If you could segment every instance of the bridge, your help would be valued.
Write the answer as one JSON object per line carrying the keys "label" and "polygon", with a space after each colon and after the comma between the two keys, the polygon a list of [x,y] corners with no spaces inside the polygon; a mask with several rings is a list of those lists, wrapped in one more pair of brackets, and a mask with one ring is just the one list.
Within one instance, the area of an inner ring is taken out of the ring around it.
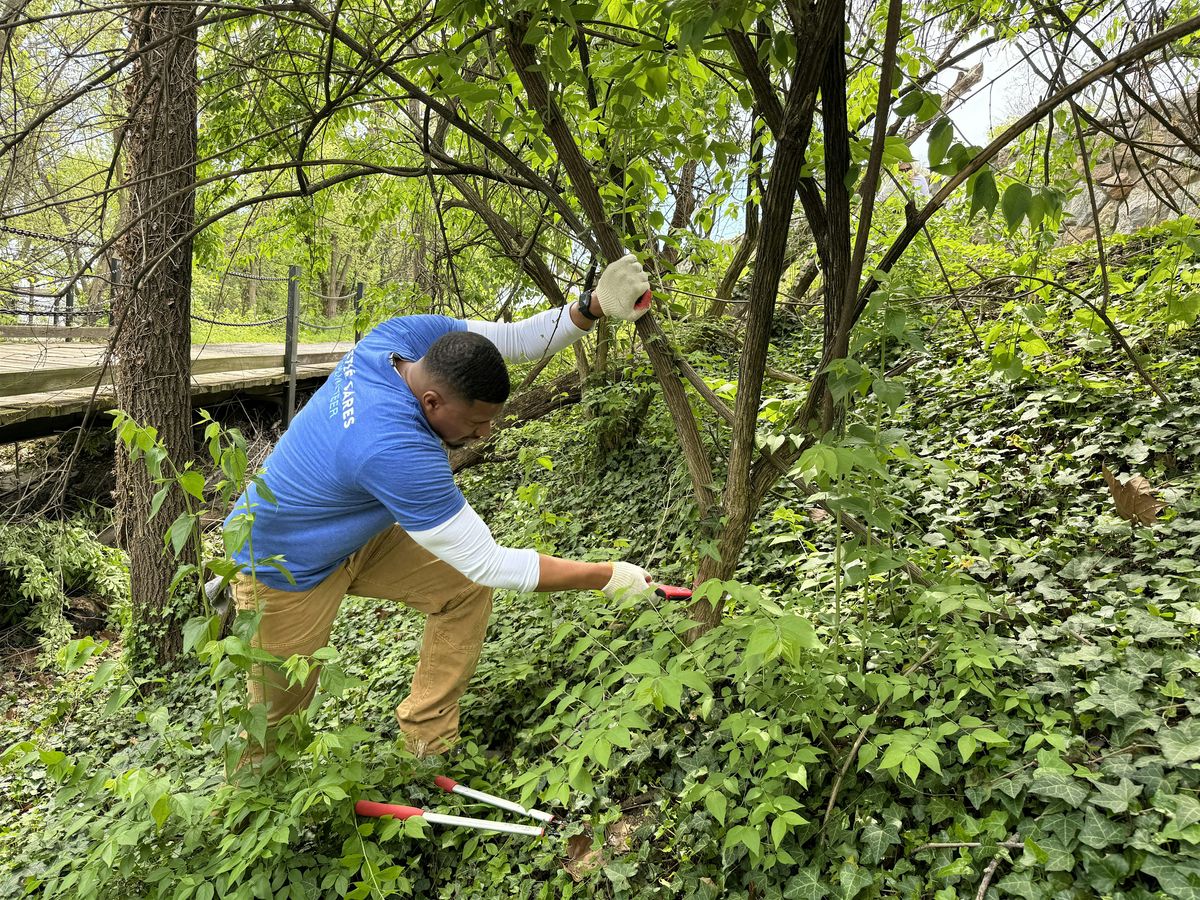
{"label": "bridge", "polygon": [[[13,308],[0,305],[0,313],[24,324],[0,324],[0,444],[49,435],[73,427],[114,407],[115,393],[109,348],[112,335],[111,292],[108,305],[76,307],[74,279],[57,278],[66,286],[51,293],[28,288],[5,288],[3,293],[18,298]],[[285,277],[227,271],[220,278],[231,277],[251,283],[286,283],[286,312],[259,322],[224,322],[192,312],[190,318],[201,330],[192,332],[191,391],[194,405],[217,403],[241,392],[280,397],[285,426],[294,412],[296,390],[317,386],[357,340],[354,329],[365,287],[360,281],[350,293],[327,296],[311,290],[303,291],[347,310],[352,302],[353,320],[337,324],[307,322],[301,318],[301,268],[291,264]],[[250,328],[273,330],[281,325],[283,343],[221,343],[196,339],[206,326],[236,330]],[[108,277],[90,276],[111,291],[121,278],[116,264]],[[300,343],[305,333],[323,338],[317,343]]]}
{"label": "bridge", "polygon": [[[44,339],[33,341],[0,343],[0,444],[53,434],[81,423],[90,406],[97,413],[111,408],[115,401],[111,365],[106,364],[107,343]],[[352,337],[342,341],[295,345],[295,360],[289,367],[288,344],[199,344],[192,347],[191,383],[193,403],[216,402],[241,392],[294,396],[295,388],[317,383],[331,373],[338,360],[353,346]],[[13,330],[7,325],[0,332]]]}

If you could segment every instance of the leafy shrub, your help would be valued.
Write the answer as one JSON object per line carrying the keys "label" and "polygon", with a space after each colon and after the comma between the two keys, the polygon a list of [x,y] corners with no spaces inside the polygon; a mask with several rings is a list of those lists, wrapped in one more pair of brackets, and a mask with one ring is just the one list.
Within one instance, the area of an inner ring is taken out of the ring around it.
{"label": "leafy shrub", "polygon": [[107,603],[114,603],[128,596],[128,578],[120,551],[101,545],[82,521],[31,520],[0,525],[0,631],[20,626],[46,649],[56,649],[72,636],[65,614],[71,596],[91,596],[101,598]]}

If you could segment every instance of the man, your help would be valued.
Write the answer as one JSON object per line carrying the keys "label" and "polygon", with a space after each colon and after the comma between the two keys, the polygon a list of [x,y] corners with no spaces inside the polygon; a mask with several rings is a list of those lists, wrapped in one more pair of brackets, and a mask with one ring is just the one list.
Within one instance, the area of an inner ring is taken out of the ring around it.
{"label": "man", "polygon": [[[602,314],[633,321],[650,306],[649,281],[640,264],[629,254],[604,269],[595,291],[567,307],[549,310],[519,323],[465,322],[441,316],[406,316],[381,323],[349,352],[297,416],[263,465],[267,496],[251,485],[238,501],[225,526],[249,512],[253,518],[248,541],[233,556],[243,567],[232,588],[238,609],[262,611],[257,645],[281,658],[311,653],[328,644],[332,623],[345,594],[400,601],[428,616],[410,695],[397,708],[396,717],[409,749],[419,757],[443,752],[458,739],[459,702],[478,663],[495,588],[544,591],[600,589],[610,597],[626,590],[647,590],[650,575],[631,563],[589,563],[499,546],[455,485],[446,451],[488,436],[511,390],[505,361],[524,361],[554,354],[587,333]],[[318,676],[293,686],[273,667],[258,666],[250,673],[249,702],[266,702],[268,727],[310,702]],[[291,580],[276,568],[254,561],[280,559]]]}

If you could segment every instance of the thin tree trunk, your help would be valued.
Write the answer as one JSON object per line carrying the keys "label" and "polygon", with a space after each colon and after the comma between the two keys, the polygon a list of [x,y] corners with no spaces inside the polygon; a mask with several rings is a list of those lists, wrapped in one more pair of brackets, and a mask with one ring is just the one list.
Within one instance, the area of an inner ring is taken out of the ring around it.
{"label": "thin tree trunk", "polygon": [[337,231],[332,231],[330,235],[330,256],[328,272],[323,280],[325,287],[323,301],[325,319],[335,318],[337,311],[337,302],[336,298],[340,292],[339,287],[338,268],[340,264],[340,258]]}
{"label": "thin tree trunk", "polygon": [[[738,389],[732,427],[730,456],[723,501],[724,523],[717,541],[717,558],[704,557],[697,574],[697,581],[731,578],[742,552],[751,523],[760,503],[754,491],[751,466],[758,452],[755,445],[758,413],[779,283],[785,268],[788,230],[808,148],[815,98],[823,67],[819,56],[813,55],[795,67],[787,99],[779,113],[775,127],[776,149],[762,206],[762,223],[759,229],[753,274],[750,286],[746,335],[739,363]],[[841,60],[842,25],[845,7],[836,0],[818,6],[805,39]],[[686,635],[689,642],[719,622],[723,603],[704,600],[694,603],[688,615],[699,624]]]}
{"label": "thin tree trunk", "polygon": [[[134,65],[126,96],[129,103],[124,144],[127,156],[124,209],[126,234],[117,245],[124,275],[114,298],[117,405],[141,425],[154,427],[172,462],[180,468],[190,456],[190,340],[191,240],[186,237],[194,223],[197,82],[195,37],[192,27],[195,10],[187,6],[149,6],[137,11],[131,23],[130,53],[144,54]],[[117,496],[122,536],[129,556],[132,600],[131,636],[126,648],[135,667],[157,667],[175,658],[181,650],[181,623],[192,609],[171,598],[170,585],[178,563],[164,547],[163,533],[185,508],[183,491],[171,489],[156,516],[151,520],[151,501],[158,488],[143,461],[117,453]],[[146,52],[145,47],[163,40],[161,45]]]}
{"label": "thin tree trunk", "polygon": [[242,280],[242,306],[241,312],[244,317],[257,310],[257,298],[258,282],[255,278],[260,274],[261,268],[260,260],[256,257],[251,261],[248,274],[255,277]]}
{"label": "thin tree trunk", "polygon": [[[606,213],[589,167],[576,142],[574,134],[551,97],[545,77],[539,68],[534,48],[525,42],[529,14],[522,14],[507,23],[506,48],[528,97],[530,105],[538,114],[547,135],[555,147],[606,258],[612,263],[625,252],[621,239]],[[701,439],[695,417],[682,384],[675,371],[668,340],[650,312],[642,316],[635,325],[678,431],[682,453],[689,470],[694,494],[703,519],[708,515],[713,505],[711,461]],[[604,331],[599,328],[596,369],[600,371],[604,353]]]}

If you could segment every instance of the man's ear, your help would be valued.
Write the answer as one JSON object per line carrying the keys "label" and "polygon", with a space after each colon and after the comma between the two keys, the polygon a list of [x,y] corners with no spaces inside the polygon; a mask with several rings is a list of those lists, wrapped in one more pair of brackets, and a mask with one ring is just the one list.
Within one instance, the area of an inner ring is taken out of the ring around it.
{"label": "man's ear", "polygon": [[435,410],[446,403],[443,397],[437,390],[429,389],[422,393],[421,400],[422,406],[429,410]]}

